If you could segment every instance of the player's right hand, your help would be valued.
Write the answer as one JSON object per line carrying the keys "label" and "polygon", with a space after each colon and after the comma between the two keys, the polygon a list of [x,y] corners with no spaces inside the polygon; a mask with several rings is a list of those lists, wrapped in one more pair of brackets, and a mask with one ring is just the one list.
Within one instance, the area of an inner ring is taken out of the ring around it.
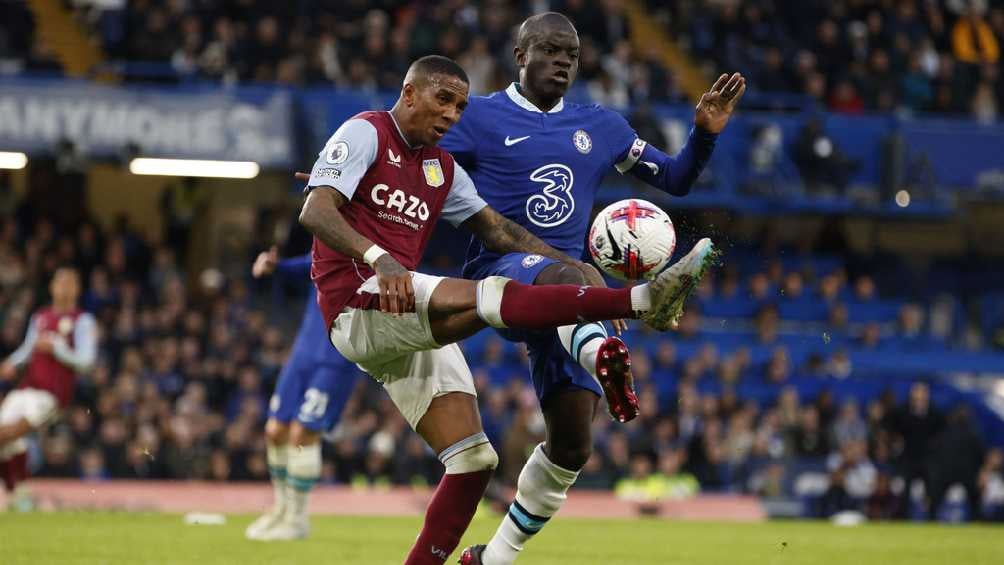
{"label": "player's right hand", "polygon": [[13,364],[8,362],[3,362],[5,363],[0,364],[0,380],[7,381],[11,380],[15,377],[17,372],[16,368]]}
{"label": "player's right hand", "polygon": [[294,178],[297,180],[307,182],[310,180],[310,175],[307,173],[299,172],[299,171],[294,174]]}
{"label": "player's right hand", "polygon": [[411,273],[387,252],[375,261],[373,268],[377,275],[380,293],[379,298],[381,311],[397,315],[415,310],[415,302],[414,291]]}
{"label": "player's right hand", "polygon": [[252,274],[254,278],[260,278],[264,276],[272,274],[275,270],[278,264],[279,258],[277,246],[273,246],[267,251],[261,252],[257,257],[252,267]]}

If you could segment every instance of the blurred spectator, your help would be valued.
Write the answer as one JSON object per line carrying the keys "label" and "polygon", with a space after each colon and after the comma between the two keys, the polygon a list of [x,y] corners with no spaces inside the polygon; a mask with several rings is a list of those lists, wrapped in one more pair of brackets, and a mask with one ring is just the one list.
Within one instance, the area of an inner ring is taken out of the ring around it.
{"label": "blurred spectator", "polygon": [[940,435],[944,425],[943,416],[931,405],[929,387],[924,383],[914,383],[910,389],[908,403],[896,412],[892,420],[893,429],[897,434],[902,446],[899,459],[899,471],[905,482],[901,511],[908,512],[914,482],[918,480],[924,484],[926,491],[931,492],[931,486],[928,480],[930,473],[928,463],[931,459],[933,440]]}
{"label": "blurred spectator", "polygon": [[988,451],[979,475],[979,485],[981,492],[985,519],[997,521],[1004,521],[1004,452],[999,448],[995,448]]}
{"label": "blurred spectator", "polygon": [[979,473],[984,460],[984,447],[981,439],[972,428],[967,408],[961,407],[952,411],[942,432],[935,438],[931,447],[930,471],[929,514],[930,519],[936,520],[949,487],[954,484],[958,484],[965,488],[970,519],[980,520],[982,516],[981,490],[978,485]]}

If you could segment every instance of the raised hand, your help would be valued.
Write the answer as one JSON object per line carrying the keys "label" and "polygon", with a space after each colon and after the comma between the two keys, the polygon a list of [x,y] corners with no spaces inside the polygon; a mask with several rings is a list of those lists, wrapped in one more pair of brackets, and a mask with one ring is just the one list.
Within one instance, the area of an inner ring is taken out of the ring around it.
{"label": "raised hand", "polygon": [[726,126],[738,102],[741,98],[746,88],[744,77],[738,73],[733,73],[732,75],[722,74],[712,87],[710,91],[703,94],[696,108],[695,125],[702,129],[715,134],[720,133]]}

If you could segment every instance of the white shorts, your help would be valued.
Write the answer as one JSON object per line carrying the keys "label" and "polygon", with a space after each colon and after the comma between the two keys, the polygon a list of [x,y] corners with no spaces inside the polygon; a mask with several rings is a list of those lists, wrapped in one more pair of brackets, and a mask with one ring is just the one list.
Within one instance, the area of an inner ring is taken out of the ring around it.
{"label": "white shorts", "polygon": [[[0,425],[14,424],[24,418],[34,428],[38,428],[54,419],[58,413],[58,402],[54,395],[47,391],[38,389],[26,388],[24,389],[16,389],[8,393],[0,406]],[[0,460],[25,451],[26,447],[25,438],[22,437],[4,446],[0,446]]]}
{"label": "white shorts", "polygon": [[[395,316],[381,311],[346,308],[333,322],[329,336],[332,343],[341,354],[382,383],[394,403],[411,426],[415,429],[434,398],[452,392],[463,392],[476,397],[472,374],[458,345],[454,343],[441,347],[433,338],[428,313],[429,302],[434,290],[444,278],[411,272],[415,297],[415,312]],[[360,287],[359,292],[379,293],[379,286],[374,275]]]}

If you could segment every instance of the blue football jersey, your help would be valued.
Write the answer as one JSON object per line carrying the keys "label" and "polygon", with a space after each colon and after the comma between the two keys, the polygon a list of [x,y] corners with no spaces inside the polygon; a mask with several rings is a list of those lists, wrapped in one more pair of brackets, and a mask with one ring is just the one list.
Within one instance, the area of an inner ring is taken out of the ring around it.
{"label": "blue football jersey", "polygon": [[[519,224],[555,248],[575,258],[581,257],[597,190],[603,177],[630,152],[638,135],[619,113],[594,105],[569,104],[561,101],[549,112],[542,112],[520,94],[514,83],[507,90],[484,97],[473,97],[458,124],[454,125],[440,143],[468,171],[481,197],[498,212]],[[495,261],[500,256],[486,249],[481,241],[475,238],[468,249],[464,274],[473,273],[482,265]]]}

